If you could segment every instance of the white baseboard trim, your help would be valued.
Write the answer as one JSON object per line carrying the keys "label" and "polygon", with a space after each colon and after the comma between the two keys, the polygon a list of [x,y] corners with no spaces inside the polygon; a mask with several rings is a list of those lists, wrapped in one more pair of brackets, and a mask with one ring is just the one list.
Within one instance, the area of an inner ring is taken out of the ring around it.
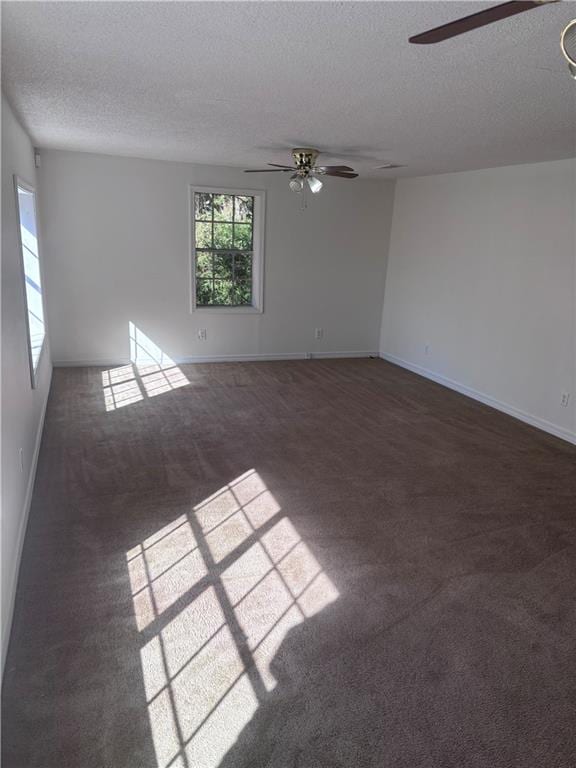
{"label": "white baseboard trim", "polygon": [[190,356],[177,359],[177,364],[211,363],[232,362],[255,362],[293,360],[305,359],[306,355],[303,353],[272,353],[268,354],[223,355]]}
{"label": "white baseboard trim", "polygon": [[[354,351],[303,352],[283,353],[271,353],[236,355],[217,355],[193,356],[175,359],[175,364],[211,363],[230,362],[256,362],[271,361],[317,359],[362,358],[379,357],[379,352],[367,350]],[[54,367],[116,367],[130,364],[130,359],[122,359],[60,360],[53,363]]]}
{"label": "white baseboard trim", "polygon": [[350,358],[378,358],[379,356],[378,351],[344,351],[342,352],[314,352],[310,353],[311,359],[327,359]]}
{"label": "white baseboard trim", "polygon": [[576,433],[556,425],[546,420],[528,413],[509,404],[498,400],[497,399],[423,367],[392,355],[384,353],[380,353],[379,357],[389,362],[399,366],[482,403],[563,440],[576,445]]}
{"label": "white baseboard trim", "polygon": [[81,367],[108,367],[110,368],[117,367],[129,364],[131,360],[127,359],[98,359],[76,360],[69,360],[53,361],[53,367],[56,368]]}
{"label": "white baseboard trim", "polygon": [[32,458],[16,543],[16,556],[12,578],[12,588],[8,599],[9,605],[6,620],[2,627],[2,657],[1,661],[3,678],[7,650],[11,632],[22,553],[28,522],[34,486],[46,412],[50,390],[50,382],[47,389],[41,412],[35,440],[34,450]]}

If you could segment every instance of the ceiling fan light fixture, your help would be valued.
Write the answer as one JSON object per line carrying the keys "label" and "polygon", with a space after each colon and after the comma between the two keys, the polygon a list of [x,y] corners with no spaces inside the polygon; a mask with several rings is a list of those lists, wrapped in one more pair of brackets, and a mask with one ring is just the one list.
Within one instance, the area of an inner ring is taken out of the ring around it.
{"label": "ceiling fan light fixture", "polygon": [[576,19],[574,19],[564,29],[561,36],[561,50],[567,62],[570,73],[573,78],[576,79]]}
{"label": "ceiling fan light fixture", "polygon": [[297,176],[290,179],[289,186],[292,191],[297,193],[301,193],[303,189],[303,179]]}
{"label": "ceiling fan light fixture", "polygon": [[313,194],[316,194],[320,192],[324,184],[316,177],[311,175],[307,177],[307,181],[310,189]]}

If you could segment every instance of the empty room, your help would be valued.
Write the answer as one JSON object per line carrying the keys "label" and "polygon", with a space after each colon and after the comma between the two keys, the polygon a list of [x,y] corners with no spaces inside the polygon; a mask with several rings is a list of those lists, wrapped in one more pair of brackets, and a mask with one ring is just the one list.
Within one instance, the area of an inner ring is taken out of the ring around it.
{"label": "empty room", "polygon": [[1,611],[3,768],[576,768],[576,2],[333,2],[131,2],[4,0],[2,4]]}

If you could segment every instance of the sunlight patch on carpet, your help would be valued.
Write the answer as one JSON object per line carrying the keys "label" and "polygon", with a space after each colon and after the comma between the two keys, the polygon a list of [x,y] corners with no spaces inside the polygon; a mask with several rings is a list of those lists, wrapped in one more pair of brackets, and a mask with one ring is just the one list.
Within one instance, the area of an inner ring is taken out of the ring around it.
{"label": "sunlight patch on carpet", "polygon": [[274,672],[274,660],[290,631],[338,598],[338,592],[256,471],[251,469],[130,549],[126,555],[136,623],[142,638],[140,660],[157,768],[217,768],[257,710],[277,684]]}
{"label": "sunlight patch on carpet", "polygon": [[154,342],[133,323],[129,321],[130,364],[121,366],[102,372],[102,382],[105,410],[112,411],[185,386],[191,383],[172,359]]}

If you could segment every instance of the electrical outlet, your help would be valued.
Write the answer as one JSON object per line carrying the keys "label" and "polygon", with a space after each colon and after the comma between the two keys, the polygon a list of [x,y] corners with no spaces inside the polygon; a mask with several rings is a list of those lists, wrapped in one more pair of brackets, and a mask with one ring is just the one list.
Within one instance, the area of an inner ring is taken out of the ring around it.
{"label": "electrical outlet", "polygon": [[207,329],[203,328],[202,328],[198,330],[198,339],[205,341],[207,340]]}
{"label": "electrical outlet", "polygon": [[570,393],[568,392],[562,392],[561,395],[560,403],[562,407],[566,407],[569,405],[570,397]]}
{"label": "electrical outlet", "polygon": [[24,473],[24,459],[23,450],[21,447],[19,450],[19,461],[20,469],[21,473]]}
{"label": "electrical outlet", "polygon": [[314,337],[316,340],[320,340],[324,338],[324,329],[322,328],[315,328],[315,332]]}

